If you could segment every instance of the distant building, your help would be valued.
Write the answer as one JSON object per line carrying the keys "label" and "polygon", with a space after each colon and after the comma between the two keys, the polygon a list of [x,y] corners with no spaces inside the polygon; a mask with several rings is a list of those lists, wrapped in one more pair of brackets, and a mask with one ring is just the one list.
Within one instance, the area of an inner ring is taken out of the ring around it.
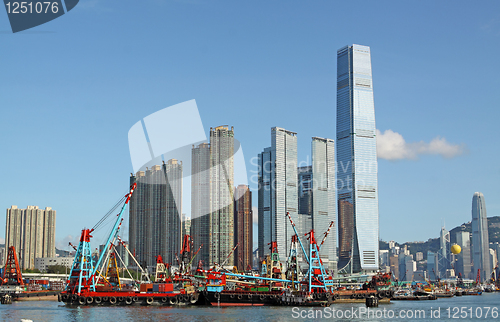
{"label": "distant building", "polygon": [[[497,265],[498,264],[497,259],[497,255],[495,250],[490,248],[489,250],[490,258],[490,267],[495,268]],[[493,268],[492,271],[493,273]],[[491,272],[490,273],[491,275]]]}
{"label": "distant building", "polygon": [[456,254],[455,270],[457,277],[460,273],[463,279],[472,279],[471,273],[472,269],[471,256],[470,233],[465,231],[461,231],[456,233],[456,237],[457,245],[461,246],[461,251],[457,256]]}
{"label": "distant building", "polygon": [[402,281],[412,281],[413,279],[413,274],[415,270],[415,263],[413,260],[413,256],[411,255],[399,255],[399,280]]}
{"label": "distant building", "polygon": [[440,278],[446,278],[446,271],[451,268],[451,250],[450,235],[448,231],[442,226],[440,233],[440,248],[437,254],[438,254],[439,269],[438,273]]}
{"label": "distant building", "polygon": [[390,269],[394,276],[394,277],[399,279],[399,255],[391,253],[389,259]]}
{"label": "distant building", "polygon": [[253,223],[252,200],[252,194],[248,185],[239,185],[235,189],[234,198],[235,196],[234,207],[235,241],[235,245],[239,244],[234,253],[235,259],[235,266],[237,266],[239,271],[248,270],[252,270],[253,254],[252,256],[253,240]]}
{"label": "distant building", "polygon": [[161,255],[166,263],[176,263],[175,254],[180,251],[181,243],[182,186],[182,162],[172,159],[162,165],[155,165],[145,171],[139,171],[129,179],[131,183],[137,182],[137,187],[130,201],[129,216],[129,228],[130,250],[142,266],[156,266],[156,256]]}
{"label": "distant building", "polygon": [[489,245],[488,226],[484,195],[479,192],[473,194],[472,207],[472,229],[473,261],[474,265],[473,272],[473,276],[477,275],[478,269],[481,273],[481,283],[488,279],[491,273],[492,269],[489,256]]}
{"label": "distant building", "polygon": [[36,258],[35,261],[35,269],[37,269],[42,272],[46,272],[48,267],[51,266],[59,265],[64,266],[68,268],[68,273],[69,273],[73,263],[74,257],[48,257],[44,258]]}
{"label": "distant building", "polygon": [[416,281],[426,281],[427,277],[427,272],[424,270],[416,270],[413,274],[413,280]]}
{"label": "distant building", "polygon": [[434,281],[438,279],[439,265],[438,258],[438,254],[430,251],[428,251],[427,254],[427,270],[430,281]]}
{"label": "distant building", "polygon": [[187,217],[186,218],[186,214],[183,214],[182,217],[182,224],[181,222],[182,228],[182,236],[187,235],[191,235],[190,228],[191,230],[191,219]]}
{"label": "distant building", "polygon": [[422,261],[423,259],[423,253],[421,252],[417,252],[415,255],[416,262],[417,261]]}
{"label": "distant building", "polygon": [[[29,206],[25,209],[20,209],[13,205],[7,211],[6,220],[5,247],[14,246],[18,255],[18,259],[21,269],[31,269],[35,268],[35,258],[55,257],[55,237],[56,211],[49,207],[40,210],[37,206]],[[6,260],[7,252],[5,252],[4,261]]]}
{"label": "distant building", "polygon": [[[118,267],[128,267],[130,263],[129,260],[129,256],[127,251],[123,245],[121,244],[120,244],[115,247],[117,255],[118,255],[117,262]],[[126,241],[123,243],[128,244]],[[135,266],[135,261],[134,264]]]}
{"label": "distant building", "polygon": [[379,259],[381,267],[388,266],[389,266],[389,250],[379,250],[379,253],[380,259]]}
{"label": "distant building", "polygon": [[6,264],[4,263],[5,257],[5,246],[3,245],[1,246],[0,247],[0,267],[2,267]]}
{"label": "distant building", "polygon": [[[496,259],[497,265],[500,261],[500,257],[499,259],[500,253],[500,243],[496,242],[494,243],[490,243],[489,246],[491,249],[495,250],[496,255]],[[495,267],[494,265],[493,268]]]}

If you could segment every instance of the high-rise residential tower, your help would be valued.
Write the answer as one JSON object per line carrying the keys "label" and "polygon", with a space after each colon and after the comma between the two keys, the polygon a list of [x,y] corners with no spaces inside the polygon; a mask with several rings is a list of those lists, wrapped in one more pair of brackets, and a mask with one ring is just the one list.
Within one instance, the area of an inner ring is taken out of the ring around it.
{"label": "high-rise residential tower", "polygon": [[130,201],[129,216],[129,230],[130,248],[140,263],[151,267],[156,264],[156,256],[161,255],[166,263],[176,264],[175,253],[179,252],[181,245],[181,237],[182,189],[182,162],[172,159],[162,165],[155,165],[145,171],[139,171],[129,179],[131,183],[137,182],[137,187]]}
{"label": "high-rise residential tower", "polygon": [[297,138],[296,133],[274,126],[271,130],[271,147],[266,149],[260,154],[258,159],[259,165],[259,215],[259,257],[261,258],[270,253],[268,244],[273,241],[277,242],[279,255],[282,260],[288,256],[291,237],[294,233],[288,219],[285,215],[288,211],[294,221],[298,220],[297,154]]}
{"label": "high-rise residential tower", "polygon": [[235,266],[237,266],[239,271],[252,269],[253,259],[253,229],[252,194],[248,185],[239,185],[235,188],[234,199],[235,197],[234,206],[235,243],[239,245],[235,250],[234,254],[235,260]]}
{"label": "high-rise residential tower", "polygon": [[339,216],[339,225],[340,242],[339,271],[352,272],[371,271],[379,269],[378,256],[379,223],[378,204],[378,173],[376,146],[376,134],[370,48],[366,46],[353,45],[341,48],[337,53],[337,165],[338,169],[337,180]]}
{"label": "high-rise residential tower", "polygon": [[234,207],[233,203],[234,175],[234,127],[220,126],[215,128],[210,128],[210,221],[209,260],[210,264],[216,263],[220,264],[225,261],[228,266],[234,266],[234,254],[231,253],[234,246]]}
{"label": "high-rise residential tower", "polygon": [[472,201],[472,233],[473,255],[473,261],[474,267],[473,272],[473,276],[475,276],[479,269],[481,276],[481,282],[489,279],[492,269],[490,265],[489,252],[489,246],[488,223],[484,195],[480,192],[475,192]]}
{"label": "high-rise residential tower", "polygon": [[183,170],[181,162],[175,159],[171,159],[166,162],[168,163],[163,163],[162,167],[166,177],[166,213],[165,220],[160,222],[161,227],[165,227],[166,232],[161,237],[161,246],[166,257],[163,259],[169,263],[176,263],[176,254],[178,254],[182,246],[182,224],[181,220],[182,210]]}
{"label": "high-rise residential tower", "polygon": [[209,267],[209,249],[210,223],[210,145],[207,143],[203,143],[195,147],[193,145],[192,153],[191,198],[191,232],[194,244],[193,247],[196,251],[203,244],[197,256],[197,261],[201,260],[205,267]]}
{"label": "high-rise residential tower", "polygon": [[[20,209],[15,206],[11,206],[6,213],[6,222],[5,245],[6,249],[13,245],[18,253],[18,258],[21,269],[35,269],[35,258],[51,257],[55,257],[55,231],[56,211],[49,207],[40,210],[38,206],[29,206],[25,209]],[[6,258],[7,252],[4,253]]]}

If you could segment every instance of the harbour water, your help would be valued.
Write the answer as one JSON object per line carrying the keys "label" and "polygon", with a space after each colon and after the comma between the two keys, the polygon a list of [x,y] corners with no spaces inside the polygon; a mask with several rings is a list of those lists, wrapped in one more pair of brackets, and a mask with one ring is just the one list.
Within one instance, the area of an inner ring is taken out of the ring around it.
{"label": "harbour water", "polygon": [[35,322],[102,321],[180,321],[184,322],[199,321],[306,321],[314,320],[333,321],[406,321],[410,320],[425,321],[448,320],[463,320],[500,321],[500,293],[484,293],[480,296],[467,296],[448,298],[442,298],[432,301],[394,301],[389,304],[382,304],[377,308],[367,309],[364,304],[333,304],[330,308],[286,307],[170,307],[165,306],[149,307],[86,307],[68,308],[59,302],[51,301],[15,302],[10,305],[0,305],[0,321],[12,321],[17,322],[27,318]]}

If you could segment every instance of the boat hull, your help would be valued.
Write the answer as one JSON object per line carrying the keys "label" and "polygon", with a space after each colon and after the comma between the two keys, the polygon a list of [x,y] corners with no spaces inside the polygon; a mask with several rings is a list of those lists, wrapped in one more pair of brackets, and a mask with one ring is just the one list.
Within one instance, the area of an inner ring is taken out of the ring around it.
{"label": "boat hull", "polygon": [[63,293],[59,296],[59,300],[69,306],[123,306],[142,305],[146,306],[161,305],[172,306],[197,304],[199,297],[199,293],[195,292],[190,294],[182,293],[151,293],[129,292],[89,292],[84,295],[71,294]]}

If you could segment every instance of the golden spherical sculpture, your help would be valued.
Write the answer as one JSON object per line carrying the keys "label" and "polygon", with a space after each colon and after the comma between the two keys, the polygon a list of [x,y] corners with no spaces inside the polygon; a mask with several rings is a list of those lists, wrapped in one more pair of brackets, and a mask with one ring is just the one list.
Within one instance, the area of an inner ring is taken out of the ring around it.
{"label": "golden spherical sculpture", "polygon": [[461,251],[461,247],[459,245],[455,244],[451,246],[451,252],[456,255],[460,253]]}

